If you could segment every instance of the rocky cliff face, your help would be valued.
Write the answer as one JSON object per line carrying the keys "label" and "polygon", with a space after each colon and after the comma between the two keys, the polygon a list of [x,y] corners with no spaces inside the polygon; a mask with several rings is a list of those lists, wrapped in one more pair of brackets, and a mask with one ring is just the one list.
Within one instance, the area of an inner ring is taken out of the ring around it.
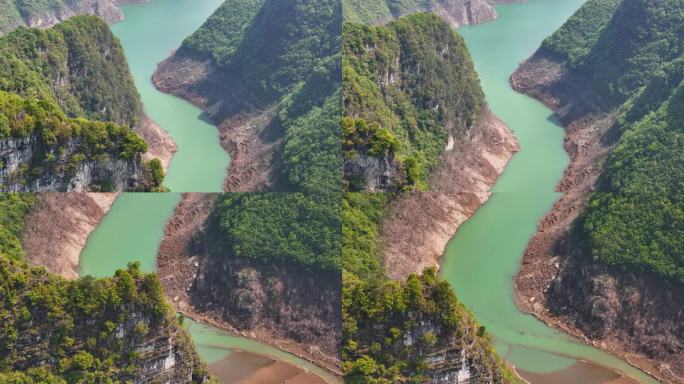
{"label": "rocky cliff face", "polygon": [[487,110],[482,121],[472,128],[466,136],[450,146],[441,157],[440,165],[431,179],[430,192],[402,194],[389,205],[387,214],[383,219],[380,233],[385,266],[388,276],[397,279],[405,279],[410,273],[419,273],[427,267],[439,268],[439,260],[443,254],[445,246],[462,223],[489,199],[491,189],[511,158],[519,149],[517,141],[510,130],[495,116]]}
{"label": "rocky cliff face", "polygon": [[36,161],[34,157],[38,151],[39,141],[35,134],[24,138],[16,138],[0,139],[0,160],[2,164],[0,171],[0,192],[32,192],[51,191],[74,192],[88,191],[106,186],[108,190],[135,190],[141,184],[141,158],[127,160],[112,158],[103,161],[91,160],[85,160],[75,164],[70,160],[78,145],[75,140],[64,148],[64,152],[58,155],[66,160],[52,166],[55,172],[44,172],[28,175],[30,165]]}
{"label": "rocky cliff face", "polygon": [[[120,21],[124,19],[124,14],[118,6],[125,4],[143,3],[150,0],[75,0],[69,1],[53,2],[52,5],[41,8],[24,10],[24,5],[8,4],[15,16],[14,18],[0,19],[0,34],[8,32],[20,26],[24,26],[32,28],[47,28],[78,15],[95,15],[105,20],[109,25]],[[16,3],[16,0],[10,0],[9,3]]]}
{"label": "rocky cliff face", "polygon": [[684,367],[678,357],[683,349],[684,333],[680,325],[684,320],[684,312],[675,293],[679,288],[638,273],[629,273],[594,263],[577,245],[583,242],[572,233],[573,226],[588,202],[590,194],[595,190],[605,162],[616,141],[616,133],[610,128],[614,126],[616,112],[599,110],[591,102],[595,97],[590,90],[581,86],[589,82],[582,73],[572,70],[563,58],[542,49],[520,66],[510,79],[515,89],[538,99],[554,110],[566,128],[565,148],[571,157],[571,163],[557,187],[564,194],[547,215],[540,221],[539,228],[526,249],[521,268],[516,277],[516,287],[521,308],[624,359],[666,382],[681,383],[684,375]]}
{"label": "rocky cliff face", "polygon": [[527,0],[434,0],[414,1],[376,0],[369,2],[378,4],[369,5],[378,9],[386,8],[390,14],[382,15],[372,15],[378,17],[374,20],[363,20],[363,9],[370,6],[357,0],[345,0],[344,5],[349,8],[345,12],[346,16],[353,15],[349,21],[385,24],[393,19],[417,12],[434,12],[448,22],[453,28],[483,23],[496,19],[498,15],[494,5],[522,2]]}
{"label": "rocky cliff face", "polygon": [[294,270],[286,265],[264,265],[248,260],[235,257],[225,257],[220,236],[213,232],[210,216],[216,196],[207,194],[186,194],[172,217],[167,223],[158,258],[159,273],[166,292],[179,310],[192,316],[207,319],[221,327],[287,350],[311,360],[333,371],[339,371],[340,295],[339,276],[328,278],[312,275],[300,269]]}
{"label": "rocky cliff face", "polygon": [[[142,274],[136,266],[117,271],[114,277],[106,279],[87,278],[69,281],[48,272],[43,267],[31,266],[24,261],[5,254],[6,249],[0,249],[0,272],[6,285],[5,293],[0,298],[3,308],[8,308],[0,325],[0,340],[3,352],[0,356],[0,382],[10,382],[26,378],[30,382],[63,382],[63,378],[72,381],[96,382],[110,380],[125,382],[161,382],[179,384],[208,382],[206,367],[195,353],[191,340],[164,299],[160,283],[156,276]],[[4,234],[15,231],[3,226]],[[16,220],[16,216],[2,217],[5,223],[9,217]],[[16,212],[1,212],[8,215],[16,215]]]}

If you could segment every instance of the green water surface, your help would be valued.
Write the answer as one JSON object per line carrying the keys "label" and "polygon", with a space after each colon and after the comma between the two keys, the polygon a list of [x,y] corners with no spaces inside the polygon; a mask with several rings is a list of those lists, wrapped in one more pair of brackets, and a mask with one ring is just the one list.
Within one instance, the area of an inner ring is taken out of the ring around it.
{"label": "green water surface", "polygon": [[[229,160],[227,155],[220,145],[217,128],[208,122],[202,111],[185,101],[157,91],[151,83],[151,77],[158,63],[168,57],[181,43],[183,39],[199,27],[223,0],[153,0],[148,3],[124,6],[125,20],[113,26],[112,31],[121,40],[136,85],[139,91],[147,114],[173,137],[179,148],[171,163],[164,184],[174,192],[221,192]],[[125,268],[129,262],[139,262],[144,272],[155,272],[158,249],[166,222],[181,198],[180,193],[123,193],[117,198],[110,211],[89,237],[86,245],[80,256],[79,274],[100,277],[112,276],[117,269]],[[236,349],[264,355],[288,362],[322,377],[332,383],[338,382],[333,376],[323,369],[303,359],[253,340],[228,335],[221,330],[188,320],[190,333],[201,357],[209,363],[218,361]]]}
{"label": "green water surface", "polygon": [[540,103],[511,89],[508,79],[520,63],[534,52],[544,38],[556,30],[582,4],[583,0],[531,0],[527,3],[497,6],[501,18],[494,22],[460,29],[474,60],[490,107],[514,132],[520,143],[521,151],[516,154],[495,186],[490,200],[469,220],[458,231],[447,247],[442,267],[442,275],[453,285],[460,300],[468,306],[494,337],[495,347],[502,357],[526,371],[543,373],[558,371],[573,365],[578,358],[621,371],[643,382],[656,382],[648,376],[615,357],[581,343],[567,335],[554,330],[535,318],[519,311],[514,299],[513,279],[519,267],[526,245],[536,230],[538,222],[560,196],[554,189],[570,161],[563,148],[563,130],[554,119],[550,110]]}
{"label": "green water surface", "polygon": [[184,39],[198,28],[224,0],[152,0],[148,3],[123,6],[125,20],[112,26],[112,31],[121,40],[135,83],[139,92],[147,114],[174,138],[179,149],[171,161],[164,184],[173,191],[182,192],[222,192],[222,183],[226,176],[229,159],[227,154],[220,144],[218,129],[208,121],[204,112],[184,100],[160,92],[152,85],[151,78],[158,64],[171,55],[173,51],[179,47]]}

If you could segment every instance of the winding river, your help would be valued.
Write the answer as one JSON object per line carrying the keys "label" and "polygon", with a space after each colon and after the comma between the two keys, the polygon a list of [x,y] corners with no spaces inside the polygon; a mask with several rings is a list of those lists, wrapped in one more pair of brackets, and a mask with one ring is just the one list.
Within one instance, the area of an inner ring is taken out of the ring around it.
{"label": "winding river", "polygon": [[[224,0],[153,0],[145,4],[122,6],[126,19],[112,27],[113,32],[121,41],[136,85],[141,97],[146,114],[171,135],[179,149],[170,164],[164,184],[172,191],[193,192],[221,192],[229,161],[228,156],[220,145],[218,129],[208,121],[202,111],[184,100],[157,91],[150,81],[158,63],[165,59],[181,44],[182,40],[198,28]],[[79,274],[101,277],[112,276],[116,269],[126,267],[130,261],[139,261],[144,272],[156,271],[156,258],[165,223],[172,214],[181,197],[180,193],[124,193],[117,198],[110,211],[89,238],[80,256]],[[233,383],[243,379],[274,361],[288,363],[305,373],[293,372],[292,368],[278,366],[268,371],[268,380],[263,383],[276,383],[291,379],[299,383],[339,382],[336,378],[326,370],[286,352],[249,339],[230,335],[217,328],[186,319],[190,333],[200,355],[222,382]],[[233,371],[229,379],[222,380],[227,371]],[[236,351],[240,351],[243,356],[236,358]],[[235,372],[246,375],[240,378]]]}
{"label": "winding river", "polygon": [[[522,149],[512,160],[495,186],[491,198],[472,218],[462,225],[447,247],[441,270],[443,275],[453,286],[459,298],[486,327],[493,336],[495,346],[500,355],[517,368],[524,378],[533,383],[602,383],[616,381],[613,371],[619,371],[643,383],[657,382],[623,361],[551,328],[532,316],[522,313],[516,305],[513,281],[528,241],[536,230],[537,223],[560,196],[553,190],[570,161],[563,148],[563,131],[548,108],[533,99],[513,91],[507,80],[522,61],[532,54],[544,38],[554,31],[582,4],[584,0],[530,0],[526,3],[497,6],[501,18],[493,22],[459,29],[472,55],[491,109],[513,130]],[[633,381],[622,377],[619,382]]]}
{"label": "winding river", "polygon": [[[521,148],[495,186],[492,197],[475,215],[462,226],[447,247],[441,272],[453,285],[461,301],[468,306],[493,336],[497,351],[532,383],[602,383],[614,380],[613,371],[619,371],[644,383],[656,382],[617,358],[582,343],[519,311],[515,303],[513,279],[521,261],[522,254],[540,219],[559,196],[554,189],[569,161],[562,147],[563,132],[546,106],[511,90],[507,79],[520,62],[533,53],[543,39],[559,27],[579,6],[584,0],[530,0],[526,3],[497,6],[501,18],[494,22],[460,29],[473,57],[491,108],[517,135]],[[223,0],[152,0],[149,4],[123,6],[126,20],[114,26],[113,31],[121,40],[147,114],[175,138],[179,148],[170,165],[165,183],[172,191],[195,192],[220,192],[229,160],[219,143],[217,129],[206,120],[201,110],[184,101],[157,91],[149,80],[157,65],[208,17]],[[124,268],[129,261],[140,261],[144,271],[155,271],[157,249],[163,234],[164,224],[180,199],[179,193],[145,194],[126,193],[120,196],[97,229],[92,233],[82,254],[79,268],[82,275],[109,276],[118,268]],[[202,357],[213,367],[236,350],[246,351],[288,362],[335,382],[324,370],[292,355],[248,339],[228,335],[218,329],[190,321],[190,332]]]}

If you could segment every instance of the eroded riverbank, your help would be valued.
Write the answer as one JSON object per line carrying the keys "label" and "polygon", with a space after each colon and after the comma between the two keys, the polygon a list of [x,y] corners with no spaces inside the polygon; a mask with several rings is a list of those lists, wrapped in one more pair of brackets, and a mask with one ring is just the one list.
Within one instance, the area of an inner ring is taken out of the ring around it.
{"label": "eroded riverbank", "polygon": [[507,79],[520,62],[532,54],[544,37],[552,34],[584,1],[532,0],[523,4],[498,6],[500,18],[492,23],[460,29],[472,54],[491,109],[515,132],[522,150],[514,157],[497,183],[490,199],[473,217],[462,226],[447,247],[441,272],[453,285],[460,300],[469,307],[492,335],[498,352],[532,383],[561,382],[561,377],[582,377],[583,383],[604,383],[617,372],[636,378],[641,382],[655,382],[652,378],[621,360],[547,326],[532,316],[522,313],[516,304],[513,280],[528,242],[537,229],[537,223],[560,196],[554,189],[569,161],[563,147],[563,131],[550,110],[540,103],[512,90]]}

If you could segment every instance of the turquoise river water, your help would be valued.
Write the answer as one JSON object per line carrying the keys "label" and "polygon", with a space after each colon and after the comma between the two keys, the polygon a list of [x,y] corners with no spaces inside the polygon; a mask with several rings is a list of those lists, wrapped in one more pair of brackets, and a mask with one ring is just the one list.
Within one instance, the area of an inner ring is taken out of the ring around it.
{"label": "turquoise river water", "polygon": [[[112,27],[114,34],[121,40],[136,86],[139,91],[146,113],[174,138],[179,148],[170,165],[164,184],[174,192],[221,192],[229,160],[227,153],[220,147],[218,129],[209,123],[202,111],[185,101],[157,91],[150,81],[158,63],[164,60],[181,44],[182,40],[198,28],[224,0],[153,0],[146,4],[122,6],[126,19]],[[130,261],[139,261],[144,272],[156,271],[156,257],[165,224],[181,197],[179,193],[124,193],[118,197],[110,211],[89,238],[80,258],[79,274],[101,277],[110,276],[119,268],[125,268]],[[333,384],[336,378],[322,368],[286,352],[246,338],[232,336],[216,328],[188,320],[190,333],[201,357],[209,364],[220,362],[236,349],[275,358],[316,374]]]}
{"label": "turquoise river water", "polygon": [[[472,54],[491,108],[517,135],[521,148],[495,186],[491,200],[461,227],[446,249],[442,273],[453,285],[461,301],[466,304],[494,337],[496,349],[509,362],[524,371],[544,374],[564,371],[584,361],[622,372],[645,383],[654,382],[649,377],[620,360],[550,328],[534,318],[519,311],[514,301],[513,278],[519,266],[524,248],[535,230],[538,221],[559,196],[554,189],[568,163],[562,144],[563,131],[554,121],[551,111],[539,103],[512,90],[507,79],[520,62],[533,53],[543,39],[560,26],[581,4],[583,0],[530,0],[526,3],[497,6],[501,18],[494,22],[460,29]],[[148,115],[172,135],[180,147],[172,162],[165,183],[172,191],[220,192],[229,159],[219,144],[217,129],[206,121],[201,111],[184,101],[159,92],[152,86],[150,78],[156,66],[209,16],[222,0],[153,0],[148,4],[124,6],[126,20],[113,27],[114,32],[121,40]],[[143,194],[127,193],[121,195],[103,221],[91,235],[81,256],[80,273],[108,277],[118,268],[124,268],[129,261],[140,261],[144,271],[155,271],[157,249],[163,234],[164,224],[180,199],[180,194]],[[324,370],[294,356],[248,339],[230,336],[217,329],[190,321],[190,332],[202,357],[210,363],[219,361],[236,349],[262,354],[289,362],[323,376]],[[582,383],[600,383],[599,379],[588,377]]]}
{"label": "turquoise river water", "polygon": [[[501,18],[493,22],[459,29],[472,55],[490,107],[514,132],[520,143],[521,151],[516,154],[495,186],[490,200],[470,219],[461,227],[446,248],[441,274],[453,285],[459,298],[487,328],[494,338],[495,346],[500,355],[521,370],[536,373],[554,373],[569,369],[580,360],[622,372],[642,382],[654,382],[650,377],[613,356],[586,345],[563,333],[554,330],[535,318],[520,311],[515,302],[513,280],[521,262],[523,252],[540,219],[560,196],[554,189],[569,161],[563,147],[563,130],[554,119],[551,111],[539,102],[512,90],[508,80],[519,64],[533,53],[544,38],[560,27],[567,18],[582,4],[583,0],[530,0],[526,3],[497,6]],[[583,378],[582,383],[601,383],[602,379]]]}

